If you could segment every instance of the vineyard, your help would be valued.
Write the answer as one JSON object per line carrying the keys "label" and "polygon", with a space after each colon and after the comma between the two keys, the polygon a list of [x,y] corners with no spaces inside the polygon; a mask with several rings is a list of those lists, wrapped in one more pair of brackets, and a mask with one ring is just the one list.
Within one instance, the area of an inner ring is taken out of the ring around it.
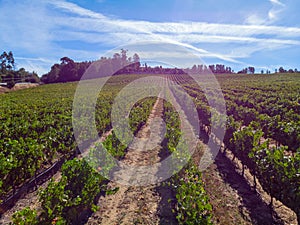
{"label": "vineyard", "polygon": [[[183,74],[172,75],[168,74],[154,76],[162,77],[166,83],[173,81],[183,89],[170,88],[168,95],[174,96],[179,105],[195,105],[195,111],[198,116],[199,141],[192,156],[188,156],[189,146],[179,138],[183,135],[181,118],[171,102],[154,97],[147,97],[135,103],[128,116],[130,130],[136,136],[146,137],[153,118],[159,119],[158,127],[165,127],[165,132],[154,155],[138,154],[118,139],[118,134],[112,124],[111,114],[114,101],[119,92],[128,84],[137,79],[148,75],[119,75],[111,77],[99,94],[95,109],[95,121],[98,139],[102,137],[103,141],[89,140],[90,130],[85,127],[91,118],[83,112],[77,112],[83,120],[75,124],[80,130],[79,136],[82,143],[76,142],[72,121],[73,100],[78,82],[43,85],[33,88],[0,95],[1,102],[0,109],[0,189],[1,217],[5,217],[10,208],[14,209],[14,205],[21,197],[13,197],[29,183],[33,186],[24,191],[23,196],[34,191],[38,197],[38,207],[27,206],[22,208],[15,209],[10,218],[0,222],[6,224],[99,224],[106,224],[104,215],[115,215],[114,224],[159,224],[162,220],[169,224],[221,224],[215,211],[210,188],[202,177],[206,173],[199,170],[199,162],[207,150],[208,139],[221,148],[219,153],[226,157],[228,153],[233,155],[233,161],[239,160],[242,164],[241,177],[245,177],[245,170],[249,170],[254,180],[253,191],[260,185],[265,193],[271,197],[270,208],[273,208],[273,200],[279,201],[296,215],[298,224],[300,223],[300,73],[263,75],[221,74],[216,77],[220,84],[225,99],[227,115],[212,112],[209,102],[213,102],[215,106],[221,105],[220,96],[214,96],[212,89],[203,90],[197,83],[188,76]],[[180,168],[180,172],[156,186],[149,188],[129,188],[110,181],[107,177],[117,177],[118,173],[114,159],[135,164],[151,159],[158,161],[172,154],[173,167],[168,169],[173,170],[181,159],[189,159],[187,164]],[[36,182],[38,177],[59,162],[59,168],[40,182]],[[59,173],[59,179],[52,178],[43,190],[38,184],[48,181],[54,173]],[[289,224],[279,218],[273,221],[262,221],[266,224]],[[100,150],[105,147],[113,158],[106,157]],[[163,204],[164,195],[155,190],[163,190],[169,196]],[[263,224],[255,218],[250,218],[251,224]],[[192,98],[186,99],[177,93],[185,92]],[[126,205],[127,216],[122,214],[122,205]],[[209,79],[205,75],[200,74],[202,80],[209,83]],[[167,216],[162,213],[166,207],[171,207]],[[127,192],[137,197],[128,200]],[[225,136],[217,131],[224,128]],[[119,204],[119,208],[113,208],[112,203]],[[82,154],[80,150],[82,147],[88,150]],[[8,199],[14,199],[13,203],[7,204]],[[125,106],[120,106],[116,110],[122,110]],[[80,96],[83,103],[86,96]],[[235,224],[249,224],[248,221]],[[142,90],[134,95],[142,95]],[[97,141],[92,146],[89,141]],[[139,142],[135,146],[143,146]],[[156,128],[159,133],[162,128]],[[147,206],[152,201],[153,206]],[[178,148],[186,150],[182,152]]]}

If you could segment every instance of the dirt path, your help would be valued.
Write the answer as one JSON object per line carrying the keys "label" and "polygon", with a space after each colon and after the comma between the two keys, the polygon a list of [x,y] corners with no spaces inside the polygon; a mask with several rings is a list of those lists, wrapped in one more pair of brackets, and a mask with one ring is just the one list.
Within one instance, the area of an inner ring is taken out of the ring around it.
{"label": "dirt path", "polygon": [[213,206],[214,222],[216,224],[257,224],[268,225],[281,224],[288,225],[297,224],[296,215],[292,210],[286,207],[280,201],[274,201],[272,210],[269,206],[270,197],[262,188],[258,183],[256,191],[252,188],[254,184],[252,174],[246,168],[244,177],[241,174],[241,163],[236,159],[232,162],[233,157],[232,153],[228,152],[224,154],[220,152],[217,156],[214,163],[203,173],[203,177],[206,189],[210,197],[210,201]]}
{"label": "dirt path", "polygon": [[[135,186],[131,186],[121,185],[111,181],[107,186],[112,189],[119,188],[119,189],[114,195],[107,195],[100,198],[98,204],[100,209],[92,215],[87,224],[103,224],[107,225],[124,224],[176,224],[174,216],[171,210],[171,204],[168,203],[168,199],[172,199],[172,194],[170,190],[159,185]],[[163,101],[159,98],[154,106],[146,125],[141,128],[137,135],[138,139],[134,140],[130,146],[122,162],[128,165],[137,165],[142,166],[151,165],[160,161],[160,157],[159,156],[162,149],[160,145],[163,136],[164,128],[164,124],[162,119],[163,107]],[[113,175],[120,178],[131,179],[126,172],[117,171]],[[147,174],[141,174],[137,172],[138,176],[147,176]]]}

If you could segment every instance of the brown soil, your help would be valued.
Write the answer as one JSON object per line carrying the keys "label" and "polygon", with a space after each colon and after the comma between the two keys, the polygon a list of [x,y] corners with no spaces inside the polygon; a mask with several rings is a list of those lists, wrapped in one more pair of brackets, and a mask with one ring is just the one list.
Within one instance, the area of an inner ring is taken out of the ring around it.
{"label": "brown soil", "polygon": [[[116,194],[100,197],[98,205],[101,208],[90,217],[87,224],[103,224],[107,225],[122,224],[176,224],[176,221],[172,212],[172,207],[168,200],[173,198],[173,194],[170,189],[156,184],[144,186],[132,186],[122,185],[112,181],[107,186],[112,189],[119,188]],[[150,165],[160,161],[159,154],[163,148],[159,145],[160,141],[160,135],[163,130],[162,116],[163,106],[163,101],[158,99],[151,113],[146,125],[143,126],[137,135],[138,139],[133,141],[128,150],[122,162],[128,165]],[[117,171],[114,176],[127,179],[133,179],[126,174],[126,172],[121,173]],[[137,176],[147,176],[147,174],[141,174],[137,171]],[[155,142],[146,140],[155,140]],[[153,150],[148,151],[149,148]],[[156,145],[153,149],[152,147]]]}
{"label": "brown soil", "polygon": [[257,189],[253,188],[254,184],[252,175],[247,168],[243,177],[242,174],[242,164],[236,159],[232,161],[233,157],[232,153],[227,150],[226,154],[219,152],[214,162],[203,174],[203,178],[207,192],[209,195],[211,203],[213,207],[213,218],[215,224],[258,224],[267,225],[282,224],[286,225],[297,224],[296,215],[292,210],[288,208],[278,201],[274,201],[272,209],[269,205],[270,203],[270,197],[262,188],[258,182]]}
{"label": "brown soil", "polygon": [[[203,180],[213,208],[213,220],[214,224],[226,225],[227,224],[245,224],[270,225],[277,224],[288,225],[297,224],[296,216],[294,212],[278,201],[273,201],[273,208],[269,207],[270,197],[262,188],[258,182],[257,189],[253,189],[253,178],[250,172],[246,168],[244,176],[241,175],[241,164],[237,159],[233,160],[233,156],[231,152],[227,150],[225,154],[220,151],[213,164],[203,172]],[[171,190],[158,184],[143,186],[131,186],[121,185],[112,181],[107,184],[109,189],[119,189],[115,194],[109,195],[101,196],[98,202],[99,210],[90,217],[87,224],[103,224],[107,225],[122,224],[177,224],[171,209],[175,206],[168,202],[174,202],[174,196]],[[160,161],[162,147],[160,146],[162,133],[164,129],[162,119],[163,101],[158,99],[147,122],[138,133],[137,138],[130,146],[122,162],[128,165],[151,165]],[[41,206],[37,203],[38,195],[36,190],[18,201],[15,206],[4,214],[0,220],[0,224],[8,224],[11,216],[15,211],[22,209],[27,206],[38,209]],[[133,179],[129,175],[116,171],[114,176],[129,179]],[[49,182],[45,182],[40,188],[45,188]],[[137,170],[137,176],[147,176],[147,174],[139,174]],[[55,175],[55,179],[59,179],[59,173]],[[145,151],[145,149],[153,149],[150,151]]]}

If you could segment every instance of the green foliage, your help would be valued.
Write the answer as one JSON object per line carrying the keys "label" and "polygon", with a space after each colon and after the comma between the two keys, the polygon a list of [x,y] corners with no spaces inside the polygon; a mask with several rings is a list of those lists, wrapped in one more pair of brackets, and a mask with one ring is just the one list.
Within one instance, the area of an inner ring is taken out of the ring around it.
{"label": "green foliage", "polygon": [[177,205],[176,206],[176,212],[177,216],[176,217],[180,225],[181,224],[191,224],[189,225],[198,224],[203,225],[212,224],[211,220],[212,214],[212,207],[209,202],[209,200],[203,185],[201,178],[202,176],[200,171],[199,173],[197,166],[193,165],[189,165],[184,171],[181,176],[173,186],[176,192]]}
{"label": "green foliage", "polygon": [[0,56],[0,81],[8,83],[8,88],[12,88],[16,82],[27,82],[36,83],[40,82],[40,80],[36,73],[34,72],[31,73],[27,71],[26,72],[24,68],[20,68],[19,70],[15,70],[15,61],[12,52],[7,53],[4,51]]}
{"label": "green foliage", "polygon": [[[106,145],[105,149],[103,143],[97,143],[94,147],[90,148],[88,157],[87,158],[87,162],[88,160],[90,166],[101,173],[103,176],[108,177],[110,173],[110,172],[116,165],[113,156],[109,156],[108,153],[109,153],[113,154],[114,150],[111,141],[106,141],[105,142],[107,146]],[[106,140],[110,139],[112,135],[108,136]],[[110,144],[109,146],[107,142],[111,142],[111,146]],[[120,155],[124,155],[123,151],[122,154]]]}
{"label": "green foliage", "polygon": [[4,51],[0,56],[0,69],[2,74],[3,74],[7,71],[9,71],[13,69],[15,65],[14,56],[13,58],[13,53],[11,51],[8,53]]}
{"label": "green foliage", "polygon": [[300,198],[300,153],[299,151],[292,156],[285,155],[288,148],[286,146],[278,147],[268,147],[268,142],[266,142],[261,145],[259,145],[252,149],[252,153],[249,157],[254,161],[258,171],[257,175],[261,183],[266,191],[296,212],[297,216],[300,216],[298,210]]}
{"label": "green foliage", "polygon": [[49,224],[58,217],[62,219],[61,217],[63,213],[63,209],[68,205],[68,202],[69,198],[68,193],[65,193],[66,180],[65,179],[60,182],[55,183],[52,179],[48,185],[46,189],[40,192],[40,200],[42,207],[42,211],[40,220],[46,224]]}
{"label": "green foliage", "polygon": [[131,130],[135,135],[139,129],[146,123],[155,102],[156,102],[156,98],[152,97],[150,98],[146,98],[139,101],[135,103],[130,113],[129,118],[129,123]]}
{"label": "green foliage", "polygon": [[[81,212],[88,210],[94,211],[98,209],[94,202],[95,198],[105,187],[103,184],[105,180],[98,172],[100,171],[107,175],[114,166],[114,162],[112,158],[104,157],[103,151],[99,151],[104,146],[113,157],[120,158],[124,156],[127,146],[123,145],[117,138],[114,132],[102,143],[97,144],[90,149],[88,161],[76,159],[70,160],[63,164],[61,171],[61,179],[57,182],[51,181],[46,189],[40,192],[40,200],[42,207],[42,212],[38,219],[39,223],[44,224],[73,224],[79,221]],[[133,112],[139,111],[142,114],[132,113],[129,121],[135,123],[140,120],[145,122],[149,115],[156,99],[150,98],[139,103],[139,107],[142,107],[142,111],[135,109],[137,105],[132,108]],[[97,104],[104,107],[96,113],[101,113],[106,109],[109,113],[110,108],[107,107],[109,100],[113,97],[111,89],[109,93],[104,91],[103,96],[107,98],[102,100]],[[65,120],[69,121],[69,115],[57,114],[59,120],[55,121],[58,123]],[[56,133],[50,134],[51,140],[56,141],[65,133]],[[57,147],[63,151],[68,142],[64,141],[60,141]],[[17,145],[14,149],[23,149],[18,147],[19,141],[11,140],[11,146]],[[110,119],[105,119],[106,123],[101,130],[102,134],[108,126]],[[7,173],[13,175],[12,171],[4,162],[3,164],[6,168]],[[0,160],[6,162],[5,157],[0,154]],[[42,150],[39,156],[42,163],[43,155]],[[108,190],[107,194],[116,192],[117,190]],[[18,162],[15,159],[11,162]],[[8,143],[5,140],[3,144]],[[67,130],[71,133],[71,130]],[[32,143],[30,146],[34,146]],[[18,155],[23,156],[18,153]]]}
{"label": "green foliage", "polygon": [[[300,172],[299,141],[299,128],[300,114],[299,101],[300,83],[299,74],[256,75],[241,76],[237,75],[217,75],[225,97],[228,117],[224,142],[228,148],[232,149],[235,155],[241,159],[259,179],[266,191],[293,209],[299,217],[299,201],[300,191],[299,176]],[[0,193],[5,194],[12,191],[13,187],[21,184],[35,173],[42,165],[49,166],[57,157],[68,156],[73,153],[76,146],[72,129],[72,100],[76,87],[76,83],[55,85],[47,85],[30,90],[23,90],[18,92],[1,95],[0,116]],[[60,223],[67,223],[75,218],[75,213],[87,208],[96,209],[92,202],[94,194],[98,192],[92,180],[75,181],[75,174],[85,174],[89,171],[84,164],[77,162],[72,162],[73,170],[70,165],[64,167],[71,170],[69,175],[66,171],[60,183],[52,182],[48,188],[49,194],[42,194],[45,205],[42,214],[45,221]],[[186,167],[177,181],[176,190],[180,190],[177,203],[178,220],[183,221],[195,221],[195,216],[204,220],[209,217],[209,208],[201,183],[200,174],[192,167]],[[137,75],[111,77],[97,101],[95,121],[99,135],[111,128],[110,119],[111,106],[114,98],[120,89],[129,82],[141,76]],[[179,83],[194,99],[200,121],[200,129],[209,135],[212,121],[223,121],[222,117],[211,117],[211,110],[204,92],[190,79],[183,75],[170,75],[170,79]],[[178,144],[185,148],[185,143],[179,143],[181,132],[178,117],[166,103],[164,117],[167,126],[166,141],[166,147],[171,152],[175,152]],[[130,122],[132,131],[136,132],[137,127],[142,126],[148,117],[152,102],[147,100],[137,104],[130,114]],[[122,157],[126,149],[113,134],[103,143],[116,158]],[[103,160],[103,156],[96,148],[90,153],[96,155],[93,168],[103,170],[108,173],[114,165],[111,159],[106,159],[108,164],[107,168],[99,168],[99,160]],[[85,127],[87,123],[81,122],[82,132],[78,135],[87,139],[89,134]],[[276,147],[270,147],[267,142],[261,143],[262,136],[276,141]],[[193,199],[199,199],[191,204],[188,194],[196,193]],[[219,105],[218,96],[212,96],[210,100]],[[175,158],[186,157],[185,155],[174,154]],[[70,63],[67,58],[63,60],[65,65]],[[86,116],[83,112],[79,112],[82,117]],[[74,185],[69,183],[68,179],[72,180]],[[178,99],[180,103],[186,99]],[[81,96],[83,100],[87,96]]]}
{"label": "green foliage", "polygon": [[41,81],[45,83],[50,83],[65,82],[76,81],[80,80],[80,79],[86,70],[91,64],[91,62],[82,62],[78,63],[67,57],[63,57],[62,59],[61,57],[61,64],[54,64],[51,68],[50,72],[42,76]]}
{"label": "green foliage", "polygon": [[112,134],[107,137],[103,143],[103,145],[108,152],[114,157],[118,159],[122,158],[125,154],[125,149],[128,147],[126,146],[120,142],[120,141],[116,136],[115,132],[113,130]]}
{"label": "green foliage", "polygon": [[[226,145],[250,170],[253,175],[257,176],[264,189],[273,197],[277,198],[294,210],[300,220],[299,204],[300,186],[299,144],[300,146],[299,131],[300,112],[299,101],[300,84],[299,74],[278,74],[274,75],[250,75],[246,76],[230,75],[217,75],[218,80],[222,88],[226,102],[228,119],[226,126],[224,141]],[[187,92],[192,96],[197,99],[197,109],[200,120],[200,126],[210,127],[210,116],[207,112],[208,105],[203,91],[192,81],[183,77],[172,78],[183,85]],[[270,138],[276,141],[276,147],[269,147],[269,141],[262,142],[262,140]],[[203,129],[209,136],[209,129]],[[213,101],[217,103],[217,97],[213,97]]]}
{"label": "green foliage", "polygon": [[[179,224],[211,224],[212,209],[201,179],[201,174],[196,165],[189,163],[185,168],[185,169],[171,179],[171,185],[175,192],[177,201],[174,213],[176,214],[176,218]],[[175,165],[176,166],[178,160],[188,157],[189,152],[184,151],[187,147],[184,142],[179,141],[182,134],[180,127],[180,120],[178,112],[176,112],[173,106],[168,102],[164,102],[164,112],[163,117],[166,124],[166,147],[172,154]],[[176,170],[181,169],[176,167]],[[177,150],[180,149],[180,152]]]}
{"label": "green foliage", "polygon": [[[72,103],[73,97],[76,87],[76,83],[68,83],[70,84],[50,85],[40,86],[34,89],[23,90],[0,96],[1,101],[0,110],[0,159],[1,163],[0,178],[0,193],[4,195],[10,192],[16,186],[21,184],[36,173],[43,164],[43,168],[48,167],[59,157],[63,156],[67,157],[74,153],[76,145],[73,133],[72,124]],[[102,100],[99,108],[108,110],[111,106],[110,101],[114,93],[110,87],[110,91],[104,91],[100,96]],[[99,132],[103,133],[107,129],[109,129],[110,117],[106,116],[106,120],[103,120],[99,127]],[[99,114],[104,114],[102,110],[96,111],[96,117],[99,118]],[[114,89],[120,88],[120,86],[115,86]],[[87,126],[84,123],[82,127]]]}
{"label": "green foliage", "polygon": [[51,181],[46,189],[40,193],[40,199],[43,210],[39,220],[45,224],[51,224],[51,222],[58,219],[62,223],[73,224],[78,222],[81,213],[85,210],[94,210],[98,208],[94,204],[95,197],[100,193],[103,179],[85,160],[73,159],[63,164],[62,171],[62,179],[58,182]]}
{"label": "green foliage", "polygon": [[137,54],[134,54],[134,60],[132,63],[131,58],[127,58],[127,50],[121,49],[121,53],[115,53],[112,58],[103,57],[92,65],[92,61],[84,62],[75,62],[71,59],[67,57],[60,58],[61,62],[62,63],[53,65],[48,73],[43,75],[41,79],[43,83],[50,83],[65,82],[76,81],[80,80],[84,73],[89,67],[89,74],[86,76],[90,79],[95,78],[99,78],[105,76],[112,76],[113,74],[130,73],[137,70],[140,66],[139,57]]}
{"label": "green foliage", "polygon": [[[43,168],[48,167],[56,160],[61,157],[67,157],[73,154],[77,144],[85,144],[75,142],[72,126],[72,102],[77,83],[68,83],[66,84],[59,84],[45,85],[32,89],[23,90],[0,96],[1,101],[0,110],[0,168],[0,194],[3,196],[12,191],[13,188],[30,178],[43,166]],[[107,85],[104,86],[97,101],[95,118],[97,131],[100,135],[111,128],[110,121],[110,113],[113,100],[121,88],[129,82],[141,76],[133,75],[127,77],[125,83],[123,78],[119,76],[115,76],[111,78]],[[133,108],[130,118],[130,122],[135,124],[144,123],[148,117],[152,107],[154,100],[150,98],[141,102]],[[85,111],[79,112],[81,120],[76,124],[81,130],[79,136],[81,141],[89,140],[90,136],[88,124],[90,120],[89,115],[85,115]],[[107,144],[110,140],[114,147],[110,150],[115,157],[122,157],[126,147],[119,144],[116,137],[112,136],[107,139]],[[81,96],[83,103],[87,96]],[[99,155],[98,159],[103,157]]]}
{"label": "green foliage", "polygon": [[15,83],[12,79],[11,81],[7,82],[7,87],[11,89],[12,88],[14,87]]}
{"label": "green foliage", "polygon": [[37,214],[35,210],[32,210],[28,207],[25,208],[13,214],[12,219],[12,223],[9,224],[13,225],[35,225],[39,224]]}

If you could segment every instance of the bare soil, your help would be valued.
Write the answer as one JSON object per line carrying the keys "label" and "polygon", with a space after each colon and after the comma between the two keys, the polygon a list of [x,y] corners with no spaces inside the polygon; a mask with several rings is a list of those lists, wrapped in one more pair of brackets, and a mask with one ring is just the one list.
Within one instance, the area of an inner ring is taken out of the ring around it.
{"label": "bare soil", "polygon": [[254,189],[254,181],[253,177],[248,169],[245,170],[244,176],[242,176],[242,166],[238,159],[233,160],[233,154],[227,150],[225,154],[219,152],[214,162],[203,174],[203,179],[205,184],[205,188],[210,197],[210,201],[213,207],[213,219],[215,224],[246,224],[269,225],[279,224],[286,225],[297,225],[296,215],[292,210],[285,206],[280,202],[275,200],[272,207],[269,206],[271,200],[270,196],[264,191],[258,181],[256,189]]}
{"label": "bare soil", "polygon": [[[142,186],[130,186],[124,185],[111,181],[107,186],[112,189],[119,188],[119,190],[114,194],[100,197],[98,205],[101,208],[91,216],[87,224],[106,224],[104,225],[125,224],[176,224],[176,220],[172,212],[173,205],[168,201],[174,198],[172,191],[168,188],[157,184]],[[128,150],[125,157],[122,161],[128,165],[152,165],[160,161],[160,153],[162,149],[160,145],[163,128],[162,116],[163,108],[163,101],[158,99],[153,109],[147,122],[137,134],[138,139],[133,141]],[[114,176],[130,179],[127,174],[116,171]],[[137,176],[141,176],[143,175],[137,172]],[[142,174],[145,176],[148,174]]]}
{"label": "bare soil", "polygon": [[[233,160],[233,155],[228,149],[225,153],[219,152],[213,164],[203,172],[203,180],[213,208],[213,222],[220,225],[243,224],[272,225],[276,224],[283,225],[297,225],[296,215],[293,211],[285,206],[280,202],[275,200],[272,207],[269,206],[271,197],[264,191],[258,182],[256,190],[254,187],[253,177],[247,168],[243,177],[241,174],[242,166],[238,159]],[[98,202],[99,210],[91,215],[86,224],[102,224],[106,225],[125,224],[177,224],[176,220],[173,213],[175,199],[172,190],[159,184],[143,186],[131,186],[123,185],[112,181],[108,183],[108,189],[119,189],[115,194],[101,196]],[[128,165],[136,165],[140,166],[149,165],[153,165],[160,161],[162,155],[161,138],[164,131],[164,125],[162,120],[163,104],[162,100],[158,99],[153,109],[147,122],[137,134],[137,139],[132,142],[122,162]],[[0,224],[8,224],[13,213],[27,206],[36,209],[40,207],[38,201],[38,191],[34,191],[18,201],[14,207],[3,215],[0,219]],[[132,179],[134,178],[117,170],[114,174],[115,177],[126,177],[126,179]],[[60,177],[59,172],[54,176],[57,181]],[[40,188],[45,188],[49,182],[45,182]],[[140,176],[147,176],[147,174],[142,174],[136,173]]]}

